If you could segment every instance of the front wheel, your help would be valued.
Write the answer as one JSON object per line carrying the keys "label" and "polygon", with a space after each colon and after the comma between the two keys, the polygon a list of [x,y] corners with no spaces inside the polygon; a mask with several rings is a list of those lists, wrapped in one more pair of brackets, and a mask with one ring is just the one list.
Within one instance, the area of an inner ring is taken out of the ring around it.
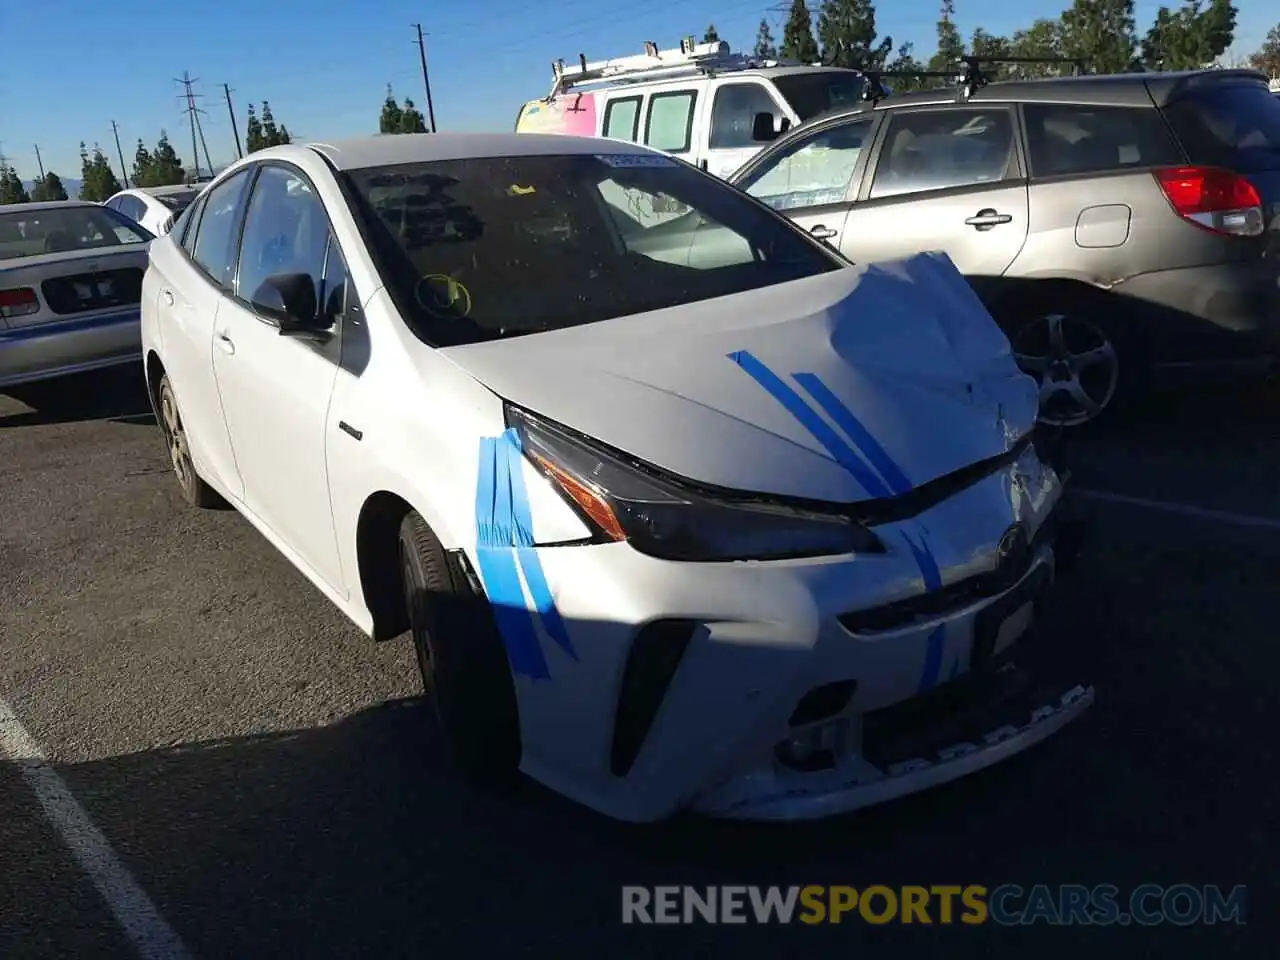
{"label": "front wheel", "polygon": [[473,594],[464,579],[456,583],[443,548],[422,517],[412,512],[403,519],[399,534],[400,566],[408,620],[426,693],[455,763],[469,780],[487,786],[509,786],[515,781],[521,754],[518,712],[514,683],[505,651],[486,600]]}
{"label": "front wheel", "polygon": [[1020,368],[1039,382],[1040,422],[1054,427],[1078,427],[1096,420],[1113,404],[1120,381],[1120,357],[1114,341],[1101,326],[1079,315],[1059,313],[1049,313],[1024,322],[1013,331],[1010,338],[1015,360]]}

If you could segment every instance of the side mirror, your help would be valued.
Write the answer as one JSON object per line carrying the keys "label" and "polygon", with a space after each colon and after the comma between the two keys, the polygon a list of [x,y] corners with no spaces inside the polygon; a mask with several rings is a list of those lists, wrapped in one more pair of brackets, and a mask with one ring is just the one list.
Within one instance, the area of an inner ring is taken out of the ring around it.
{"label": "side mirror", "polygon": [[758,142],[770,142],[775,140],[788,130],[790,126],[790,119],[784,116],[780,117],[768,112],[756,113],[753,119],[752,138]]}
{"label": "side mirror", "polygon": [[278,324],[281,335],[322,335],[330,329],[319,319],[314,280],[307,274],[277,274],[267,278],[253,294],[250,302],[255,311],[265,318]]}

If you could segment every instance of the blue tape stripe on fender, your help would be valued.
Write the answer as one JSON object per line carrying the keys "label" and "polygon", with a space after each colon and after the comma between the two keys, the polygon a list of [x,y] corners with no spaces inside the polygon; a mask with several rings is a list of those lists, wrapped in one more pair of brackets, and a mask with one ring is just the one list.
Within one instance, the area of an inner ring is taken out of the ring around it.
{"label": "blue tape stripe on fender", "polygon": [[556,606],[537,553],[533,548],[534,541],[532,516],[524,481],[522,448],[518,432],[509,428],[503,435],[501,446],[505,451],[507,476],[509,477],[514,521],[514,544],[529,592],[543,625],[551,639],[570,657],[577,659],[567,628]]}
{"label": "blue tape stripe on fender", "polygon": [[875,498],[891,497],[890,487],[862,461],[851,447],[788,385],[748,351],[738,351],[727,356],[737,364],[789,412],[828,452],[844,468]]}
{"label": "blue tape stripe on fender", "polygon": [[813,373],[795,373],[794,379],[819,405],[845,433],[870,464],[879,472],[896,494],[908,493],[913,486],[902,470],[854,413]]}
{"label": "blue tape stripe on fender", "polygon": [[[946,641],[946,624],[938,624],[926,639],[926,654],[917,693],[924,693],[936,686],[939,680]],[[920,570],[927,590],[932,591],[942,588],[941,574],[935,559],[930,552],[924,539],[918,544],[904,533],[903,537],[911,551]]]}
{"label": "blue tape stripe on fender", "polygon": [[524,594],[517,565],[514,544],[515,519],[512,513],[510,473],[505,448],[509,445],[499,438],[482,438],[480,442],[476,502],[477,557],[481,576],[514,673],[537,679],[550,679],[550,674]]}

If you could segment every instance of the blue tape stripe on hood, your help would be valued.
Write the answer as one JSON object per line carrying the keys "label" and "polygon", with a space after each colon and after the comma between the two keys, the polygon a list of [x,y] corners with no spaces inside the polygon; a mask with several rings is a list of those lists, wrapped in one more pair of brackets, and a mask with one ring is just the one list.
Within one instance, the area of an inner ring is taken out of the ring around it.
{"label": "blue tape stripe on hood", "polygon": [[507,472],[510,480],[515,528],[514,544],[530,595],[544,627],[551,638],[565,653],[576,660],[577,656],[563,620],[556,606],[537,553],[533,548],[534,542],[532,515],[524,483],[522,446],[518,432],[509,428],[504,434]]}
{"label": "blue tape stripe on hood", "polygon": [[902,470],[854,413],[813,373],[795,373],[793,378],[822,408],[845,433],[859,451],[887,482],[896,494],[908,493],[914,486]]}
{"label": "blue tape stripe on hood", "polygon": [[525,587],[550,638],[571,657],[577,657],[534,548],[532,516],[523,477],[523,458],[518,433],[510,428],[497,438],[480,438],[476,499],[477,554],[481,577],[505,645],[513,672],[534,679],[550,679],[550,670],[525,593]]}
{"label": "blue tape stripe on hood", "polygon": [[876,499],[892,496],[889,486],[862,461],[852,447],[813,410],[808,406],[798,394],[764,364],[748,351],[739,351],[727,355],[784,407],[828,452],[844,468]]}
{"label": "blue tape stripe on hood", "polygon": [[[946,624],[942,623],[935,627],[926,640],[926,654],[917,693],[924,693],[936,686],[940,677],[942,666],[942,659],[946,644]],[[911,551],[920,570],[926,590],[933,591],[942,588],[942,579],[938,565],[922,535],[920,543],[916,543],[904,532],[903,538]]]}

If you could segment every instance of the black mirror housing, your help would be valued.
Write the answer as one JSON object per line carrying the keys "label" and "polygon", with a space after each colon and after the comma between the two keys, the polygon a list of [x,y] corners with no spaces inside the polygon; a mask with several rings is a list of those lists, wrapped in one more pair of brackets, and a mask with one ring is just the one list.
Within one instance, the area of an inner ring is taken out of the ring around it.
{"label": "black mirror housing", "polygon": [[753,116],[752,139],[758,142],[771,142],[779,138],[790,126],[790,119],[786,117],[778,118],[775,114],[768,112],[761,112]]}
{"label": "black mirror housing", "polygon": [[277,274],[266,278],[252,296],[250,301],[255,312],[279,325],[281,335],[300,334],[316,334],[325,332],[328,328],[319,317],[314,281],[307,273]]}

